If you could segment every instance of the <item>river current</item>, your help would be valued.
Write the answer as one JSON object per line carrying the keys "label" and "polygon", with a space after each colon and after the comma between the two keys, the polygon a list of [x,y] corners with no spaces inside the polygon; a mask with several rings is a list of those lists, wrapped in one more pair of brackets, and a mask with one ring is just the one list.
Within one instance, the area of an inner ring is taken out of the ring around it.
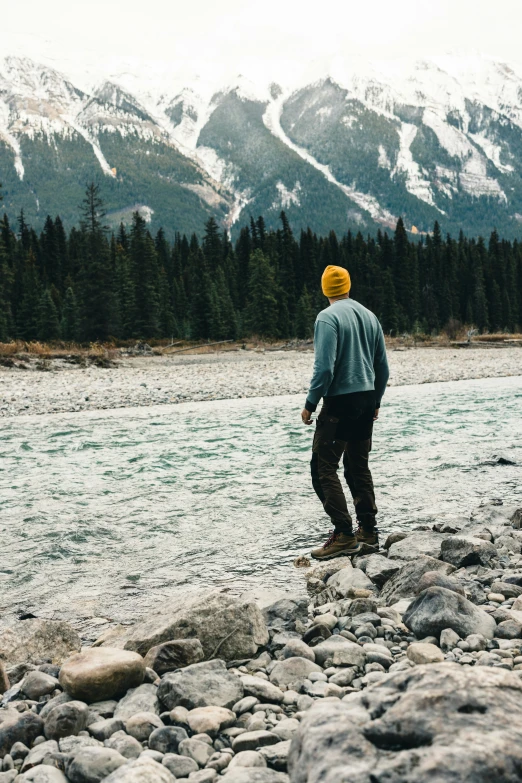
{"label": "river current", "polygon": [[[0,616],[32,612],[40,616],[103,624],[106,618],[125,622],[183,597],[197,587],[226,587],[236,594],[263,590],[303,590],[302,572],[292,566],[293,557],[324,541],[330,527],[309,480],[309,461],[313,430],[300,422],[301,397],[275,397],[4,419],[0,424]],[[454,514],[467,514],[483,500],[522,501],[522,377],[389,388],[375,432],[371,464],[377,491],[381,532],[409,528]],[[519,465],[498,464],[498,455]]]}

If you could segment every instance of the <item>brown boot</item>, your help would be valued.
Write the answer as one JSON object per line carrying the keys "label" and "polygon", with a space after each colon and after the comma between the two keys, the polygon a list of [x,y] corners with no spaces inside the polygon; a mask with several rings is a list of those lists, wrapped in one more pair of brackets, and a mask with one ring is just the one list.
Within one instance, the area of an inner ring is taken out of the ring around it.
{"label": "brown boot", "polygon": [[356,536],[357,540],[361,546],[361,554],[369,554],[379,552],[379,532],[377,527],[369,528],[364,528],[360,524],[356,532]]}
{"label": "brown boot", "polygon": [[333,531],[328,539],[323,546],[312,551],[311,555],[314,559],[321,560],[327,560],[341,556],[350,556],[359,554],[361,547],[358,543],[357,538],[354,534],[341,533]]}

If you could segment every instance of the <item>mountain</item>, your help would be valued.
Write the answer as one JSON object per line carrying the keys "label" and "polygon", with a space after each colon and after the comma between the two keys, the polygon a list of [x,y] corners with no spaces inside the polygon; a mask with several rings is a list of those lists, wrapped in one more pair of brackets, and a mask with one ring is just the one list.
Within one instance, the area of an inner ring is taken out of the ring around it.
{"label": "mountain", "polygon": [[485,58],[448,56],[413,62],[337,62],[313,81],[293,85],[255,83],[242,76],[227,84],[212,84],[193,79],[181,85],[172,80],[141,82],[135,73],[109,74],[100,82],[79,87],[64,72],[26,58],[9,56],[0,62],[0,180],[3,184],[4,206],[12,219],[23,206],[28,221],[39,228],[48,214],[60,214],[68,225],[76,223],[85,184],[100,181],[110,224],[126,221],[138,209],[155,230],[162,224],[168,233],[201,231],[210,215],[232,231],[252,215],[263,214],[268,225],[275,225],[283,208],[295,229],[310,226],[317,232],[356,230],[367,232],[393,227],[400,214],[411,233],[429,232],[437,219],[443,231],[488,234],[494,227],[507,238],[519,235],[522,219],[522,77],[514,67]]}

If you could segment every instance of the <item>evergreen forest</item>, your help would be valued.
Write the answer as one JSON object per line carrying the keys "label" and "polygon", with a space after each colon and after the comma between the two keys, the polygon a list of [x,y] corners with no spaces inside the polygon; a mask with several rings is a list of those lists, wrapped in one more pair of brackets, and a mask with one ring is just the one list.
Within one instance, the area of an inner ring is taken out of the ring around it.
{"label": "evergreen forest", "polygon": [[400,218],[392,235],[380,230],[375,237],[356,234],[318,236],[309,229],[295,236],[284,211],[277,230],[267,230],[262,216],[243,226],[234,244],[213,218],[209,218],[202,237],[179,235],[169,244],[162,228],[152,235],[144,218],[135,212],[130,228],[122,224],[114,234],[107,229],[99,186],[92,184],[86,190],[80,225],[67,232],[60,217],[48,217],[39,235],[21,214],[13,226],[5,214],[0,221],[0,341],[23,340],[91,342],[117,340],[167,338],[213,341],[248,338],[310,338],[316,313],[328,305],[319,285],[322,272],[329,263],[348,268],[352,279],[351,296],[377,314],[386,334],[421,333],[430,335],[459,322],[483,331],[516,331],[522,325],[522,242],[502,240],[494,230],[489,239],[443,236],[437,222],[431,234],[410,239]]}

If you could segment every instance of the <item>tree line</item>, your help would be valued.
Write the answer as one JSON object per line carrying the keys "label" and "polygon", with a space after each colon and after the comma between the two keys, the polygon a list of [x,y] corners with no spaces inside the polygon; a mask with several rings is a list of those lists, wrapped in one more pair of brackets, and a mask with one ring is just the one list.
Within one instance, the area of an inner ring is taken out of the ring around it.
{"label": "tree line", "polygon": [[400,218],[392,235],[379,231],[376,237],[355,234],[318,236],[309,229],[295,236],[283,211],[278,230],[267,230],[262,216],[242,227],[234,244],[211,217],[202,237],[177,235],[171,245],[161,228],[153,237],[140,213],[135,213],[129,228],[122,224],[114,233],[106,227],[99,187],[93,184],[87,188],[79,226],[66,232],[60,217],[48,217],[39,236],[27,223],[22,211],[14,227],[5,214],[0,221],[0,340],[61,340],[85,342],[130,339],[175,338],[195,340],[222,340],[243,338],[254,335],[265,338],[310,338],[316,313],[327,305],[320,286],[321,273],[329,263],[347,268],[352,278],[351,296],[376,313],[388,335],[419,332],[431,334],[458,322],[474,326],[480,331],[516,331],[522,325],[522,243],[502,240],[494,230],[487,243],[483,238],[443,237],[437,222],[432,234],[411,240]]}

